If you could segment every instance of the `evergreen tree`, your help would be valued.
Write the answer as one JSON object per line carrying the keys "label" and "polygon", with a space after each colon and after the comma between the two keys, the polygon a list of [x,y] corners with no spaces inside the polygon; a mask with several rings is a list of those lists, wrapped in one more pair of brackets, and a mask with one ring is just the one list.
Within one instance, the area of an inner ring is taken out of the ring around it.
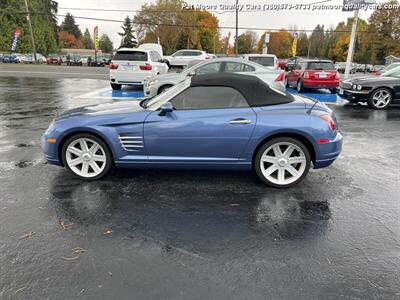
{"label": "evergreen tree", "polygon": [[60,31],[64,31],[74,35],[78,40],[82,35],[81,31],[75,21],[75,20],[71,13],[67,13],[60,27]]}
{"label": "evergreen tree", "polygon": [[138,45],[137,44],[136,38],[134,35],[134,30],[132,26],[132,22],[128,15],[125,19],[123,24],[122,27],[123,32],[122,33],[118,33],[122,38],[120,46],[120,48],[124,47],[129,48],[133,48]]}
{"label": "evergreen tree", "polygon": [[[29,9],[31,13],[32,24],[37,52],[45,55],[49,53],[57,50],[58,46],[57,34],[58,30],[56,18],[58,3],[51,0],[29,0],[28,3]],[[21,35],[17,47],[17,52],[27,53],[32,52],[32,48],[31,43],[28,26],[25,14],[15,12],[20,11],[25,11],[24,1],[6,0],[0,0],[0,50],[5,51],[9,51],[11,48],[12,38],[16,29],[17,28],[21,29]]]}
{"label": "evergreen tree", "polygon": [[92,40],[88,29],[86,27],[86,29],[81,39],[82,44],[85,49],[92,49],[94,48],[94,44],[93,40]]}
{"label": "evergreen tree", "polygon": [[113,44],[110,38],[106,34],[102,34],[99,41],[99,46],[102,52],[105,53],[112,53],[113,49]]}

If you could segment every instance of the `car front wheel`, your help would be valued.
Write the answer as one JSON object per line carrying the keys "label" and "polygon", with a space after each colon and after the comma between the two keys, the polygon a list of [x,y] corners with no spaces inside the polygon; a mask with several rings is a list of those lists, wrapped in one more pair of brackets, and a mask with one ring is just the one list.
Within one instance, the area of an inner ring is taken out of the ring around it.
{"label": "car front wheel", "polygon": [[304,87],[302,82],[300,79],[297,83],[297,92],[302,93],[304,91]]}
{"label": "car front wheel", "polygon": [[102,140],[95,136],[90,134],[78,134],[69,138],[64,144],[61,152],[63,163],[72,174],[80,179],[89,180],[93,180],[100,179],[108,173],[112,165],[112,157],[110,151],[107,146]]}
{"label": "car front wheel", "polygon": [[389,89],[385,88],[378,88],[378,89],[372,92],[368,100],[368,105],[372,108],[377,110],[381,110],[387,108],[387,106],[389,106],[393,99],[393,97],[392,93]]}
{"label": "car front wheel", "polygon": [[254,168],[259,178],[267,185],[278,188],[287,188],[297,184],[304,179],[308,172],[311,164],[311,158],[308,149],[298,140],[288,137],[280,137],[269,141],[260,147],[256,155],[254,162]]}

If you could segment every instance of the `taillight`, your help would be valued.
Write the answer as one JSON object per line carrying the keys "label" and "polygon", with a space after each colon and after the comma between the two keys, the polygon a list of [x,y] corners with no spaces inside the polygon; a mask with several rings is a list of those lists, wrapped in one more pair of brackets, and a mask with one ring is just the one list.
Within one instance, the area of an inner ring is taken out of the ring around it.
{"label": "taillight", "polygon": [[148,64],[147,62],[145,65],[140,66],[140,70],[147,71],[148,71],[152,70],[152,65]]}
{"label": "taillight", "polygon": [[309,73],[308,72],[304,72],[303,74],[303,78],[308,79],[309,77]]}
{"label": "taillight", "polygon": [[118,64],[113,64],[112,62],[109,66],[110,69],[118,69]]}
{"label": "taillight", "polygon": [[332,131],[336,131],[337,127],[332,117],[329,114],[325,114],[320,116],[321,119],[327,122]]}
{"label": "taillight", "polygon": [[275,82],[277,82],[284,81],[285,77],[285,73],[282,73],[280,74],[276,77]]}
{"label": "taillight", "polygon": [[335,77],[336,79],[340,79],[340,75],[337,71]]}

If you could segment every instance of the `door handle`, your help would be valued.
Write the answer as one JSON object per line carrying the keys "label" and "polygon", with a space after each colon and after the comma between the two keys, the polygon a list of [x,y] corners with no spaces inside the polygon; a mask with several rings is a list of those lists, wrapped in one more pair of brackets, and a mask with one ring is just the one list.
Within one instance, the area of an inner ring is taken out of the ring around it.
{"label": "door handle", "polygon": [[236,125],[244,125],[252,123],[252,121],[247,119],[233,119],[235,120],[231,120],[229,123],[229,124]]}

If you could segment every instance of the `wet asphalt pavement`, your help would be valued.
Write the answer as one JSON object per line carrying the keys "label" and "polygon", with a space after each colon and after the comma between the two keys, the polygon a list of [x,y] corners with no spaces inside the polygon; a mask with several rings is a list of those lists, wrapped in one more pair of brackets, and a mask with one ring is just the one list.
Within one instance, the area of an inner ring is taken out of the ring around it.
{"label": "wet asphalt pavement", "polygon": [[400,106],[394,106],[386,111],[374,111],[362,106],[333,106],[345,138],[343,153],[331,167],[314,171],[299,185],[287,190],[270,189],[261,184],[254,174],[237,172],[204,172],[117,170],[104,180],[95,182],[82,182],[72,178],[64,169],[46,164],[41,156],[40,137],[56,114],[66,109],[103,100],[82,99],[77,96],[109,85],[106,81],[83,79],[49,79],[2,77],[0,84],[0,299],[396,299],[400,299],[400,154]]}

